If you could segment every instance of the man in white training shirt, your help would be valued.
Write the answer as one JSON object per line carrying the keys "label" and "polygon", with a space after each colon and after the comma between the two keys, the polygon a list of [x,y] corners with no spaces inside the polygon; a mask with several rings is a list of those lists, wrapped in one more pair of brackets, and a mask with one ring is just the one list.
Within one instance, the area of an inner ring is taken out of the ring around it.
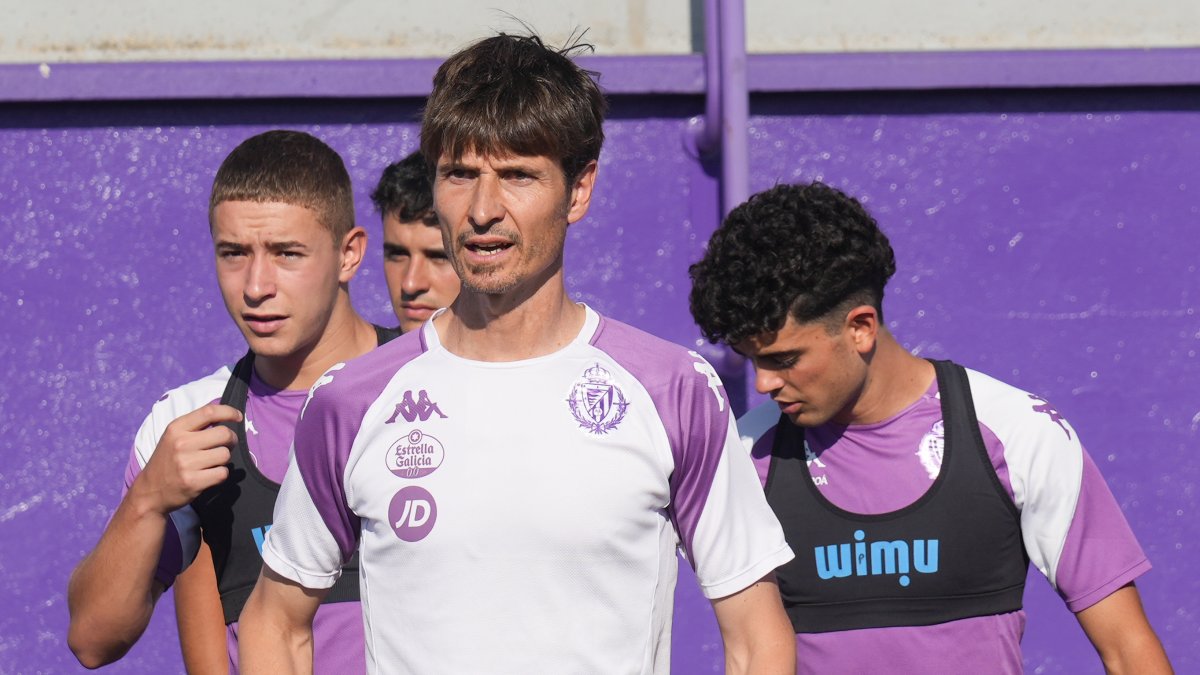
{"label": "man in white training shirt", "polygon": [[373,673],[669,673],[671,615],[679,546],[683,547],[714,610],[723,636],[728,673],[790,673],[794,667],[792,636],[773,578],[773,569],[792,558],[736,431],[725,393],[711,367],[698,355],[602,316],[567,298],[562,258],[567,227],[586,215],[596,177],[605,102],[592,77],[568,58],[573,49],[549,50],[538,38],[501,35],[475,43],[440,66],[422,123],[422,149],[433,170],[434,208],[463,291],[449,308],[421,327],[368,356],[331,368],[313,387],[298,424],[293,457],[263,551],[265,568],[244,612],[242,666],[250,673],[303,671],[310,668],[310,616],[350,555],[359,547],[368,666]]}

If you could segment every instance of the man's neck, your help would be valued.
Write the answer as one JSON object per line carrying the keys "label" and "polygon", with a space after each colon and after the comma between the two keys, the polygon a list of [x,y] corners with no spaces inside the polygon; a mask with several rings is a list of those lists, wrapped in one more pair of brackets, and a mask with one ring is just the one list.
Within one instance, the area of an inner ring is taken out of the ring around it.
{"label": "man's neck", "polygon": [[935,376],[932,364],[909,353],[889,333],[881,331],[877,339],[876,349],[869,364],[866,381],[846,424],[873,424],[889,419],[917,401],[929,388]]}
{"label": "man's neck", "polygon": [[284,390],[307,390],[334,364],[347,361],[363,354],[376,347],[378,340],[373,326],[356,313],[347,300],[336,307],[324,331],[313,345],[288,355],[278,356],[255,355],[255,370],[260,379],[274,388]]}
{"label": "man's neck", "polygon": [[552,353],[564,347],[577,337],[585,321],[586,313],[583,307],[568,298],[560,272],[525,297],[514,294],[487,295],[473,292],[465,288],[448,310],[433,322],[443,345],[453,354],[472,360],[498,362],[525,360]]}

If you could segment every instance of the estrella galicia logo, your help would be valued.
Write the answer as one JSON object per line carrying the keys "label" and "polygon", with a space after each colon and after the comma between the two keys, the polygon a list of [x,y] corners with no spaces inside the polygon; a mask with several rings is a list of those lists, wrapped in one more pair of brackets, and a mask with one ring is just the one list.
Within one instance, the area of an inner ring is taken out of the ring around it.
{"label": "estrella galicia logo", "polygon": [[412,479],[427,476],[440,467],[445,455],[444,446],[439,440],[419,430],[414,429],[390,447],[385,458],[389,470],[398,477]]}
{"label": "estrella galicia logo", "polygon": [[259,553],[261,557],[266,535],[272,525],[268,524],[263,526],[255,528],[252,528],[251,533],[256,544]]}
{"label": "estrella galicia logo", "polygon": [[392,415],[385,423],[390,424],[394,423],[398,416],[402,416],[407,422],[413,422],[419,420],[424,423],[435,413],[442,419],[449,417],[441,411],[437,403],[431,400],[426,390],[420,390],[415,400],[413,390],[407,390],[403,396],[401,402],[397,404]]}
{"label": "estrella galicia logo", "polygon": [[597,435],[605,434],[617,427],[625,416],[629,404],[620,388],[612,382],[610,373],[597,363],[591,368],[587,369],[575,383],[567,401],[573,416],[580,426]]}
{"label": "estrella galicia logo", "polygon": [[403,541],[412,542],[420,541],[429,535],[437,519],[437,507],[433,496],[426,490],[418,486],[407,486],[396,493],[389,506],[389,523],[398,537]]}
{"label": "estrella galicia logo", "polygon": [[855,542],[814,547],[816,570],[820,579],[827,580],[857,576],[900,575],[897,582],[905,588],[910,585],[910,572],[929,574],[938,573],[939,539],[915,539],[910,542],[903,540],[866,542],[864,530],[855,530],[854,535]]}

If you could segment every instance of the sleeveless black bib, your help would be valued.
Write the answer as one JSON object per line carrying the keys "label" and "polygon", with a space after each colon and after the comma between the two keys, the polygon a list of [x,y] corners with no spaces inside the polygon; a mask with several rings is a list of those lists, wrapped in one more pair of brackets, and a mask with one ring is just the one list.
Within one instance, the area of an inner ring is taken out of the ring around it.
{"label": "sleeveless black bib", "polygon": [[777,426],[766,487],[766,498],[779,519],[796,558],[775,571],[785,608],[797,633],[814,633],[878,627],[930,625],[959,619],[1020,610],[1028,562],[1021,535],[1019,513],[997,477],[981,437],[965,369],[947,361],[933,361],[939,388],[945,435],[941,471],[927,492],[911,505],[886,514],[868,515],[850,513],[830,503],[814,485],[806,459],[804,431],[783,416]]}
{"label": "sleeveless black bib", "polygon": [[[235,366],[220,401],[243,412],[243,422],[225,425],[237,432],[238,444],[231,453],[229,478],[204,492],[191,504],[199,517],[202,535],[211,550],[226,625],[236,622],[258,578],[263,564],[260,547],[272,522],[274,506],[280,487],[260,472],[249,454],[244,419],[254,355],[249,352]],[[322,603],[359,601],[358,552],[355,553]],[[375,326],[378,344],[382,345],[398,336],[400,331]]]}

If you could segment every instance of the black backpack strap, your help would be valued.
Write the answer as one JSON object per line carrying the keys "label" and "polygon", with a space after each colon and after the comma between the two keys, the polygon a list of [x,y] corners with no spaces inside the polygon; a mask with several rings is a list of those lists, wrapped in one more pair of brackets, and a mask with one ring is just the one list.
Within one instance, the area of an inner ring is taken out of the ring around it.
{"label": "black backpack strap", "polygon": [[377,345],[383,345],[400,336],[402,332],[399,327],[395,328],[387,328],[372,324],[377,337]]}

